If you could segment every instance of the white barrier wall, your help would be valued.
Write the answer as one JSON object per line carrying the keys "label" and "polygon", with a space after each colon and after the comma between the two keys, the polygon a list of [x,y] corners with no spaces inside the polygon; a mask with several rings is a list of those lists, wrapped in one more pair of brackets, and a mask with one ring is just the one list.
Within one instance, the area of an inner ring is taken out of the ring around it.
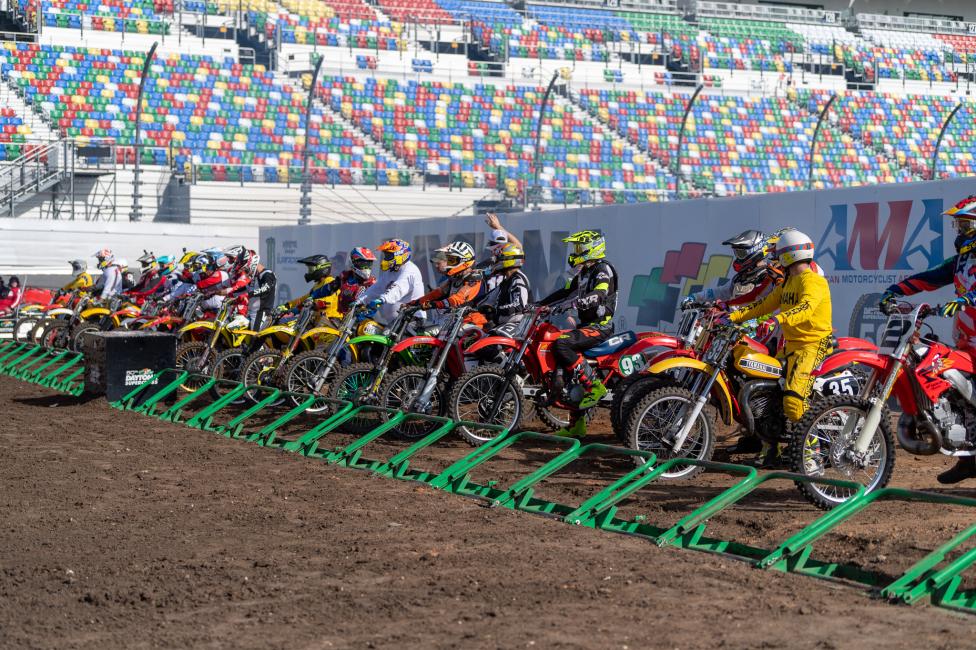
{"label": "white barrier wall", "polygon": [[[548,293],[567,277],[566,246],[559,240],[569,232],[596,228],[606,234],[608,257],[620,274],[617,329],[671,329],[679,299],[707,284],[721,282],[731,275],[731,258],[721,241],[751,227],[770,232],[791,225],[811,235],[816,245],[816,257],[831,283],[834,324],[837,334],[858,334],[872,337],[881,317],[873,307],[884,288],[910,274],[934,266],[953,253],[954,233],[949,219],[940,214],[962,197],[976,192],[976,181],[967,178],[943,181],[847,189],[540,212],[505,215],[504,224],[526,244],[527,270],[537,296]],[[333,255],[338,268],[343,268],[349,248],[361,245],[376,247],[384,238],[399,237],[410,241],[428,283],[435,279],[427,261],[434,248],[458,237],[470,242],[481,252],[488,231],[481,217],[461,217],[412,221],[260,228],[261,255],[272,263],[279,277],[279,298],[291,298],[304,292],[303,269],[295,260],[315,252]],[[952,294],[950,288],[926,299],[938,303]],[[944,322],[937,327],[944,334],[949,331]]]}

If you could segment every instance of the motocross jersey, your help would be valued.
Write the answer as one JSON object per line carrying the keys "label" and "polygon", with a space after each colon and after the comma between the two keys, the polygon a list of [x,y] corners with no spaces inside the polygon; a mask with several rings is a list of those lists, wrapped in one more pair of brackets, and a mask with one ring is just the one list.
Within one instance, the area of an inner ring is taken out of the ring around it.
{"label": "motocross jersey", "polygon": [[61,288],[61,293],[66,293],[80,289],[88,289],[92,287],[94,283],[91,275],[87,272],[82,272],[77,275],[69,282]]}
{"label": "motocross jersey", "polygon": [[453,277],[448,279],[438,287],[417,299],[417,303],[431,303],[434,308],[447,309],[472,303],[478,295],[482,284],[481,274],[477,272]]}
{"label": "motocross jersey", "polygon": [[527,277],[521,270],[517,270],[507,277],[500,274],[489,278],[488,284],[493,279],[499,279],[479,303],[479,305],[489,305],[495,308],[492,320],[492,325],[497,326],[521,320],[524,311],[529,303],[530,291],[530,285]]}
{"label": "motocross jersey", "polygon": [[550,305],[575,295],[580,326],[592,326],[604,328],[611,326],[616,305],[618,285],[618,275],[613,266],[605,260],[598,260],[584,266],[566,283],[565,287],[554,292],[541,301],[541,305]]}
{"label": "motocross jersey", "polygon": [[146,298],[165,289],[166,285],[166,276],[160,275],[157,270],[151,270],[144,274],[139,280],[133,288],[125,293],[139,304],[143,304]]}
{"label": "motocross jersey", "polygon": [[120,267],[116,265],[110,265],[104,269],[101,276],[94,286],[95,291],[100,291],[100,298],[105,300],[115,295],[123,290],[123,275]]}
{"label": "motocross jersey", "polygon": [[268,269],[258,272],[258,273],[252,281],[250,287],[249,296],[256,299],[257,309],[270,310],[274,307],[275,294],[277,279],[274,273]]}
{"label": "motocross jersey", "polygon": [[773,317],[781,327],[788,345],[797,343],[814,344],[832,335],[832,309],[829,286],[826,279],[811,269],[805,272],[787,277],[784,284],[775,288],[765,299],[729,314],[731,321],[738,323],[753,319],[764,319],[777,310],[780,312]]}
{"label": "motocross jersey", "polygon": [[339,311],[346,313],[356,299],[361,290],[364,290],[370,287],[376,282],[376,278],[371,276],[365,279],[360,278],[353,270],[347,269],[340,274],[339,278],[340,282],[339,297]]}
{"label": "motocross jersey", "polygon": [[423,279],[419,269],[412,261],[408,261],[396,270],[390,269],[379,273],[376,283],[369,287],[356,301],[366,305],[377,299],[382,303],[377,315],[378,322],[389,324],[395,319],[400,305],[416,300],[424,294]]}
{"label": "motocross jersey", "polygon": [[331,276],[327,276],[316,283],[312,288],[309,293],[294,299],[285,304],[291,309],[297,308],[305,301],[310,299],[314,302],[314,306],[317,311],[331,317],[335,317],[339,316],[337,309],[337,294],[340,288],[340,283],[339,279]]}
{"label": "motocross jersey", "polygon": [[[956,291],[956,295],[976,298],[976,240],[969,240],[958,244],[957,253],[934,268],[916,274],[888,287],[888,291],[898,296],[910,296],[923,291],[932,291],[951,284]],[[956,313],[951,332],[958,346],[968,348],[976,342],[976,305],[966,305]]]}

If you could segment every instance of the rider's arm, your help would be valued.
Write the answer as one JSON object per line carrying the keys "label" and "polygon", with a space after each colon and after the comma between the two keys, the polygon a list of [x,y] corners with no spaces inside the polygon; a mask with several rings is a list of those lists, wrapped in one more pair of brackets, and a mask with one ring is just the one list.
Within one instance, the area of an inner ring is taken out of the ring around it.
{"label": "rider's arm", "polygon": [[731,312],[729,315],[730,320],[735,323],[740,323],[768,315],[777,309],[780,305],[783,287],[781,285],[777,287],[761,301],[752,304],[744,308]]}
{"label": "rider's arm", "polygon": [[499,295],[496,310],[499,318],[507,318],[525,310],[529,302],[529,287],[521,275],[517,275],[513,279],[507,295]]}
{"label": "rider's arm", "polygon": [[566,299],[575,291],[578,285],[578,275],[574,275],[571,279],[567,281],[566,285],[562,288],[555,291],[541,300],[539,304],[545,306],[559,302]]}
{"label": "rider's arm", "polygon": [[414,301],[419,304],[438,301],[446,298],[447,294],[443,286],[439,286]]}
{"label": "rider's arm", "polygon": [[718,301],[729,302],[732,297],[734,285],[734,281],[731,280],[723,284],[706,288],[690,295],[689,298],[694,302],[700,303],[705,302],[709,303]]}
{"label": "rider's arm", "polygon": [[384,290],[381,289],[379,283],[375,284],[371,288],[367,290],[366,299],[370,300],[374,299],[375,292],[380,292],[377,298],[386,304],[395,304],[401,302],[404,298],[409,296],[411,291],[411,278],[406,266],[400,268],[395,280]]}
{"label": "rider's arm", "polygon": [[274,292],[276,285],[276,276],[270,272],[264,272],[258,275],[256,288],[251,291],[249,295],[256,297],[263,297]]}
{"label": "rider's arm", "polygon": [[466,282],[452,294],[442,301],[449,307],[458,307],[472,302],[478,295],[482,283],[479,281],[475,282]]}
{"label": "rider's arm", "polygon": [[886,291],[897,295],[908,296],[921,292],[934,290],[953,283],[957,256],[953,256],[934,268],[916,274],[888,287]]}

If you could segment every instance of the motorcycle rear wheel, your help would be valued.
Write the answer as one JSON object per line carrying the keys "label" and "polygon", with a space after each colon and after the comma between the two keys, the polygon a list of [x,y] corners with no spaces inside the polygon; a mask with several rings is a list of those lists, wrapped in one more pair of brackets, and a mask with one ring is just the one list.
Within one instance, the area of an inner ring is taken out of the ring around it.
{"label": "motorcycle rear wheel", "polygon": [[[378,370],[372,363],[363,362],[350,365],[340,371],[329,386],[329,396],[333,399],[350,401],[357,406],[361,405],[362,397],[375,380]],[[379,414],[369,412],[351,418],[341,425],[341,430],[354,434],[363,434],[376,427],[381,421]]]}
{"label": "motorcycle rear wheel", "polygon": [[38,338],[39,345],[51,349],[68,349],[71,340],[69,323],[60,321],[52,321],[43,327]]}
{"label": "motorcycle rear wheel", "polygon": [[[501,365],[492,364],[478,367],[465,373],[455,383],[448,400],[448,414],[453,419],[501,426],[510,431],[519,431],[524,411],[524,402],[521,385],[517,381],[506,378],[504,369]],[[496,437],[494,432],[460,425],[456,430],[466,442],[473,446],[483,445]],[[500,393],[501,405],[494,415],[490,416],[494,396]]]}
{"label": "motorcycle rear wheel", "polygon": [[[649,451],[655,454],[658,462],[679,458],[707,461],[711,460],[714,451],[715,437],[714,431],[717,420],[717,410],[710,404],[706,404],[698,415],[696,423],[688,435],[681,449],[677,453],[666,438],[666,431],[680,427],[681,420],[675,421],[685,408],[692,408],[697,396],[689,390],[676,386],[666,386],[650,392],[634,406],[627,419],[626,429],[630,447],[642,451]],[[702,472],[705,468],[694,465],[677,465],[672,470],[661,475],[665,479],[689,479]],[[644,463],[643,459],[635,458],[635,462]]]}
{"label": "motorcycle rear wheel", "polygon": [[[234,386],[227,382],[240,382],[241,374],[245,357],[246,356],[241,348],[230,348],[220,352],[215,356],[211,366],[211,374],[217,381],[212,390],[215,396],[222,397],[228,393]],[[244,403],[245,399],[241,397],[232,401],[231,404],[236,405]]]}
{"label": "motorcycle rear wheel", "polygon": [[[789,455],[791,471],[807,476],[851,481],[863,485],[868,492],[882,488],[890,481],[895,461],[895,444],[887,408],[883,410],[881,420],[867,453],[864,467],[859,468],[847,456],[872,405],[866,399],[847,395],[834,395],[817,402],[814,407],[807,411],[796,427],[797,432],[790,446]],[[807,500],[820,509],[829,510],[851,498],[856,492],[851,489],[813,483],[796,482],[796,486]],[[859,417],[851,438],[838,439],[838,434],[845,428],[848,418]]]}
{"label": "motorcycle rear wheel", "polygon": [[[314,349],[296,355],[290,360],[284,373],[284,384],[286,389],[291,392],[312,394],[318,397],[326,397],[329,393],[330,385],[336,376],[339,364],[337,359],[331,370],[323,380],[319,390],[314,390],[315,375],[325,368],[329,360],[327,351],[322,349]],[[330,409],[331,405],[323,400],[319,400],[306,410],[310,413],[319,413]]]}

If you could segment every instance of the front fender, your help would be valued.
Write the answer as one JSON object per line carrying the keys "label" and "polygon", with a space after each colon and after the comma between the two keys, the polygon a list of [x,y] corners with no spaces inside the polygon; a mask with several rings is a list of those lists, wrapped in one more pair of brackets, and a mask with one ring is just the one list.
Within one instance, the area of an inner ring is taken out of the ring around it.
{"label": "front fender", "polygon": [[[696,358],[681,356],[676,356],[653,363],[646,371],[647,374],[661,374],[674,369],[687,369],[711,375],[712,367]],[[723,372],[719,374],[712,389],[712,398],[717,401],[723,422],[729,426],[732,422],[732,416],[735,411],[735,403]]]}
{"label": "front fender", "polygon": [[445,347],[445,342],[435,337],[429,336],[414,336],[406,339],[394,346],[393,351],[395,353],[401,352],[409,347],[418,346],[432,346],[439,349]]}
{"label": "front fender", "polygon": [[217,325],[211,321],[194,321],[182,327],[178,330],[178,334],[181,336],[186,333],[199,330],[204,330],[213,331]]}
{"label": "front fender", "polygon": [[373,343],[385,346],[390,345],[390,338],[380,335],[371,334],[369,335],[363,335],[350,339],[349,343],[353,345],[359,345],[365,343]]}
{"label": "front fender", "polygon": [[110,313],[108,309],[103,307],[97,307],[91,308],[82,311],[80,315],[80,319],[85,321],[104,316]]}
{"label": "front fender", "polygon": [[855,363],[886,372],[892,362],[890,357],[868,350],[844,350],[828,356],[822,364],[810,374],[814,377],[819,377],[830,373],[838,369]]}
{"label": "front fender", "polygon": [[878,349],[877,345],[872,342],[862,338],[856,337],[837,337],[837,350],[860,350],[877,351]]}
{"label": "front fender", "polygon": [[44,317],[55,318],[65,316],[71,316],[74,314],[73,310],[69,308],[62,308],[51,309],[43,313]]}
{"label": "front fender", "polygon": [[478,340],[465,350],[465,354],[473,354],[478,352],[487,347],[498,346],[517,350],[520,346],[513,338],[502,336],[488,336]]}

